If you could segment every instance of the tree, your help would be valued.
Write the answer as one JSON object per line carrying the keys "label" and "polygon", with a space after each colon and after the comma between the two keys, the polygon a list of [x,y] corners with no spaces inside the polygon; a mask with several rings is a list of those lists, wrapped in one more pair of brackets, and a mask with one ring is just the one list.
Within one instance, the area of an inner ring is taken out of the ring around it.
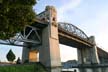
{"label": "tree", "polygon": [[13,62],[16,57],[12,50],[10,49],[6,56],[7,60],[11,62]]}
{"label": "tree", "polygon": [[36,15],[33,9],[33,5],[37,4],[36,3],[36,0],[0,0],[0,39],[10,39],[8,38],[12,37],[17,33],[23,30],[23,28],[27,25],[28,25],[32,24],[34,18],[35,20],[36,16]]}
{"label": "tree", "polygon": [[16,62],[17,64],[21,64],[21,61],[19,57],[18,58]]}

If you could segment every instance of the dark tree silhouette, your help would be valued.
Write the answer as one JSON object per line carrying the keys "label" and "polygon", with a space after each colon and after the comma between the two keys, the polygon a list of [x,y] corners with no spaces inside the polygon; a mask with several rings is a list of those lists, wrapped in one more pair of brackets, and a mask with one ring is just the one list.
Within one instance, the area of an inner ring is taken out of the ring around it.
{"label": "dark tree silhouette", "polygon": [[11,62],[13,62],[14,61],[16,57],[12,50],[10,49],[6,56],[7,60]]}
{"label": "dark tree silhouette", "polygon": [[16,62],[16,64],[21,64],[21,61],[19,57],[18,58]]}

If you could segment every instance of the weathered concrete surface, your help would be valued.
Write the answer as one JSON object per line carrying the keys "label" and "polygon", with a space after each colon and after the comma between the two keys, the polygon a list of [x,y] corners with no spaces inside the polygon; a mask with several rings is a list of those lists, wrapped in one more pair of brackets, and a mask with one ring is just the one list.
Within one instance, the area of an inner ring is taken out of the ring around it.
{"label": "weathered concrete surface", "polygon": [[61,65],[60,54],[59,44],[58,33],[58,28],[57,23],[56,19],[57,21],[56,16],[56,12],[55,8],[51,6],[47,6],[45,11],[46,11],[44,15],[46,16],[43,16],[43,14],[40,18],[40,19],[44,19],[43,18],[49,22],[48,26],[43,29],[42,32],[42,44],[40,52],[39,50],[40,56],[39,54],[40,57],[39,58],[40,62],[48,68],[49,72],[61,72],[61,67],[60,69]]}
{"label": "weathered concrete surface", "polygon": [[91,36],[90,39],[90,41],[95,45],[91,48],[80,48],[76,51],[79,51],[77,52],[78,54],[78,63],[81,64],[99,64],[99,58],[97,52],[97,48],[95,42],[95,40],[93,36]]}
{"label": "weathered concrete surface", "polygon": [[[22,63],[26,62],[24,61],[29,61],[29,48],[25,47],[24,48],[23,46],[22,58]],[[27,43],[24,43],[24,44],[26,47]]]}
{"label": "weathered concrete surface", "polygon": [[95,64],[99,64],[100,63],[98,54],[97,49],[96,42],[95,41],[95,37],[93,36],[91,36],[90,39],[93,44],[94,44],[93,48],[91,48],[89,52],[91,53],[91,59],[92,59],[91,63]]}

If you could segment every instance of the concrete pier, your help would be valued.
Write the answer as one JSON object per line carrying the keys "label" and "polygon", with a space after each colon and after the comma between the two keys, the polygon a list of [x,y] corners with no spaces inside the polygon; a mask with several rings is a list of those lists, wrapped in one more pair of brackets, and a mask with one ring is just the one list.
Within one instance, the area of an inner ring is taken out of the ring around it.
{"label": "concrete pier", "polygon": [[[29,53],[30,49],[26,47],[23,47],[22,58],[22,63],[27,62],[28,61],[29,63]],[[26,46],[28,44],[26,43],[22,43]]]}
{"label": "concrete pier", "polygon": [[40,54],[39,57],[40,55],[39,59],[42,64],[46,66],[49,72],[61,72],[61,68],[59,67],[61,67],[60,52],[59,46],[58,31],[58,26],[56,20],[57,20],[56,17],[56,11],[54,7],[47,6],[46,8],[47,12],[46,15],[49,16],[50,15],[49,19],[49,23],[48,26],[43,29],[42,34],[42,44],[41,49],[43,50],[40,50]]}
{"label": "concrete pier", "polygon": [[92,48],[79,48],[77,49],[78,57],[78,63],[81,64],[99,64],[99,58],[97,52],[97,48],[95,42],[95,40],[93,36],[91,36],[90,39],[90,41],[94,44]]}

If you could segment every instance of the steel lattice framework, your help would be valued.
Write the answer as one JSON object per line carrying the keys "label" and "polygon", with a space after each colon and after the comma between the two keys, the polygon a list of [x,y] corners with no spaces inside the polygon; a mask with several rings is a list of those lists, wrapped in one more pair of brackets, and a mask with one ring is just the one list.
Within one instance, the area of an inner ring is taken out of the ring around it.
{"label": "steel lattice framework", "polygon": [[5,40],[0,40],[0,44],[8,45],[21,46],[25,46],[23,44],[24,42],[34,44],[40,44],[41,43],[41,39],[37,31],[40,30],[38,28],[31,26],[26,26],[23,31],[22,31],[18,33],[15,33],[17,34],[13,37],[9,39]]}
{"label": "steel lattice framework", "polygon": [[80,37],[80,38],[88,41],[89,39],[87,35],[80,29],[72,24],[63,22],[59,22],[58,24],[59,28],[60,28],[66,31],[67,32],[68,32],[78,37]]}

